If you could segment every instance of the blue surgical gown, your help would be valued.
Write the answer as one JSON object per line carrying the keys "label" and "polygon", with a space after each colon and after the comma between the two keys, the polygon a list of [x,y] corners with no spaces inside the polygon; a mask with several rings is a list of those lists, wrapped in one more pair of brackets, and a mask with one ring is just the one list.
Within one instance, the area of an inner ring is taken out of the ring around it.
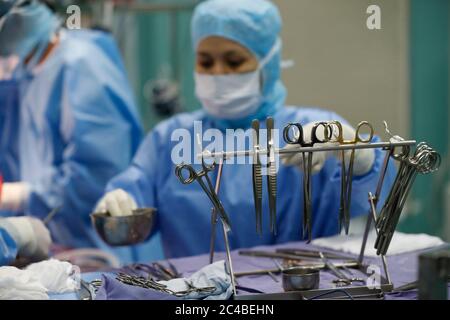
{"label": "blue surgical gown", "polygon": [[15,242],[6,230],[2,228],[0,228],[0,266],[8,265],[10,263],[16,258],[17,252],[17,247]]}
{"label": "blue surgical gown", "polygon": [[[201,110],[193,113],[181,114],[161,123],[150,132],[140,147],[130,167],[111,181],[108,185],[107,190],[122,188],[132,195],[140,207],[154,207],[158,209],[155,231],[160,231],[164,252],[167,257],[178,257],[208,253],[210,241],[211,204],[198,183],[183,186],[174,173],[175,165],[171,159],[172,150],[178,150],[179,140],[171,135],[177,130],[181,137],[185,133],[193,137],[198,120],[202,122],[202,132],[215,127],[212,121]],[[269,232],[269,210],[266,183],[264,179],[263,210],[263,236],[256,234],[252,181],[252,166],[248,164],[224,165],[219,195],[232,224],[230,243],[232,248],[247,247],[303,240],[301,227],[303,206],[302,185],[302,172],[297,167],[280,165],[278,173],[277,196],[277,219],[278,231],[276,236]],[[338,234],[338,212],[340,197],[340,183],[341,169],[339,161],[332,157],[327,160],[323,169],[312,177],[313,224],[312,229],[313,238]],[[369,173],[354,178],[351,212],[353,217],[368,213],[368,191],[375,191],[385,152],[377,149],[375,162]],[[311,108],[283,107],[274,114],[275,127],[280,133],[276,136],[280,146],[284,145],[282,138],[282,130],[289,122],[299,122],[305,124],[312,121],[327,120],[346,121],[333,112]],[[382,195],[382,202],[395,175],[395,169],[392,165],[388,170]],[[224,243],[221,232],[217,231],[216,250],[224,250]],[[248,141],[237,147],[238,150],[248,146]],[[211,173],[211,178],[214,184],[216,174]],[[140,246],[140,251],[145,252],[145,244]],[[195,152],[193,148],[188,153]],[[200,165],[195,166],[200,170]]]}
{"label": "blue surgical gown", "polygon": [[[46,61],[24,77],[18,79],[18,101],[1,106],[0,119],[1,145],[0,164],[5,181],[24,181],[29,183],[31,191],[24,213],[43,218],[54,208],[62,207],[49,224],[53,241],[64,246],[73,247],[106,247],[92,228],[89,215],[102,194],[108,181],[128,166],[142,139],[142,130],[137,110],[118,50],[111,35],[98,31],[67,31],[61,31],[61,41]],[[0,216],[11,215],[6,212],[0,212]]]}

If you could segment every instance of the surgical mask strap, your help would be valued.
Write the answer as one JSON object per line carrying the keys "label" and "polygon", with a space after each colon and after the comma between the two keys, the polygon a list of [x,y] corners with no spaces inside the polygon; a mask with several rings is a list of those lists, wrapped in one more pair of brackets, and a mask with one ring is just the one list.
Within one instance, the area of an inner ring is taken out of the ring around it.
{"label": "surgical mask strap", "polygon": [[274,44],[269,52],[264,58],[260,60],[259,67],[260,69],[264,68],[266,64],[270,62],[270,61],[275,55],[277,53],[280,51],[282,44],[281,39],[278,37],[276,40],[275,44]]}

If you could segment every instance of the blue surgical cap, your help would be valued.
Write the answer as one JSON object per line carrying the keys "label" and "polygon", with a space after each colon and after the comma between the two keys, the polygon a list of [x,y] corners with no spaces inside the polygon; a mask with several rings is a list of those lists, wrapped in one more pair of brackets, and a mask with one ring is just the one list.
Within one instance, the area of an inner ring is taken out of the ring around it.
{"label": "blue surgical cap", "polygon": [[[267,0],[207,0],[198,5],[194,12],[191,25],[192,40],[194,49],[196,49],[201,40],[210,36],[220,36],[236,42],[247,48],[260,60],[268,54],[276,43],[281,31],[282,21],[277,7],[271,2]],[[262,71],[263,77],[263,89],[264,101],[255,114],[244,119],[234,120],[220,120],[222,126],[231,127],[248,127],[254,118],[261,119],[274,114],[284,103],[286,91],[280,79],[281,49],[272,58],[264,67]]]}
{"label": "blue surgical cap", "polygon": [[24,1],[10,1],[0,0],[0,3],[6,7],[10,2],[14,2],[15,6],[6,11],[2,18],[3,22],[0,26],[0,56],[18,55],[23,60],[38,44],[48,42],[51,36],[60,26],[60,22],[56,15],[43,3],[36,0]]}

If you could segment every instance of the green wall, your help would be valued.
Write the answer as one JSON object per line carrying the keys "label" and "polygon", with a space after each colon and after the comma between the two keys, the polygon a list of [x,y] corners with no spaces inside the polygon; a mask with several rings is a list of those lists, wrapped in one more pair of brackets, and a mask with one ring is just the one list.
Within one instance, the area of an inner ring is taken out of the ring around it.
{"label": "green wall", "polygon": [[[167,76],[172,80],[178,83],[180,89],[181,101],[185,111],[197,109],[199,105],[194,94],[194,82],[193,78],[194,56],[190,38],[190,22],[192,14],[194,0],[175,0],[171,1],[165,0],[143,0],[138,3],[170,6],[172,4],[183,5],[183,9],[178,11],[162,11],[152,12],[123,10],[116,13],[113,29],[123,54],[129,78],[134,88],[136,100],[142,116],[143,125],[147,131],[163,119],[153,111],[143,93],[146,82],[157,79],[165,71],[161,70],[166,68]],[[164,258],[161,243],[161,238],[158,232],[151,240],[147,247],[149,249],[145,259],[150,260],[159,260]]]}
{"label": "green wall", "polygon": [[[150,108],[143,94],[143,90],[145,83],[149,80],[155,79],[162,73],[161,66],[167,66],[169,71],[170,79],[177,82],[181,91],[181,102],[186,110],[192,110],[198,107],[194,94],[193,72],[194,56],[190,38],[190,21],[193,10],[187,9],[179,11],[149,13],[140,13],[136,15],[136,19],[138,28],[137,41],[138,50],[137,63],[140,67],[137,80],[137,86],[140,90],[137,93],[137,101],[141,109],[144,124],[147,130],[151,128],[162,119],[155,114]],[[191,3],[193,1],[171,1],[178,4]],[[165,1],[146,1],[149,2],[162,3],[166,4],[171,2]]]}
{"label": "green wall", "polygon": [[449,23],[450,9],[450,0],[410,0],[410,68],[411,134],[414,139],[427,142],[441,153],[443,161],[441,168],[436,174],[418,177],[408,204],[408,210],[409,214],[401,224],[401,230],[409,232],[423,232],[443,236],[444,230],[444,191],[448,178],[449,118],[449,57],[450,27]]}

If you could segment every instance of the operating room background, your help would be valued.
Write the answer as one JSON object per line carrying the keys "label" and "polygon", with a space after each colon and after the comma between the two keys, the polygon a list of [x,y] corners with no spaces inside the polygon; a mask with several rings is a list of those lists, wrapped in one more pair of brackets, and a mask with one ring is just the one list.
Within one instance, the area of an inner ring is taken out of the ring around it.
{"label": "operating room background", "polygon": [[[374,124],[378,133],[385,138],[382,120],[388,120],[391,131],[404,137],[428,142],[440,152],[443,160],[441,170],[430,176],[418,178],[403,215],[400,230],[407,232],[423,232],[440,236],[449,241],[450,237],[449,127],[450,121],[449,79],[450,67],[449,45],[450,41],[450,0],[274,0],[279,6],[284,21],[283,36],[283,59],[295,61],[292,67],[283,71],[283,78],[288,89],[288,104],[304,106],[316,106],[334,110],[345,117],[354,125],[365,119]],[[194,56],[190,41],[190,17],[196,1],[186,0],[143,0],[139,1],[117,1],[114,7],[109,2],[97,1],[95,6],[81,7],[90,15],[88,23],[102,24],[112,30],[122,51],[130,80],[133,86],[146,130],[150,129],[165,117],[158,114],[152,106],[151,92],[157,79],[177,85],[180,95],[179,103],[186,112],[200,107],[194,95],[193,68]],[[381,30],[369,30],[366,25],[367,7],[374,4],[381,8]],[[162,252],[157,251],[154,257],[159,258]]]}

